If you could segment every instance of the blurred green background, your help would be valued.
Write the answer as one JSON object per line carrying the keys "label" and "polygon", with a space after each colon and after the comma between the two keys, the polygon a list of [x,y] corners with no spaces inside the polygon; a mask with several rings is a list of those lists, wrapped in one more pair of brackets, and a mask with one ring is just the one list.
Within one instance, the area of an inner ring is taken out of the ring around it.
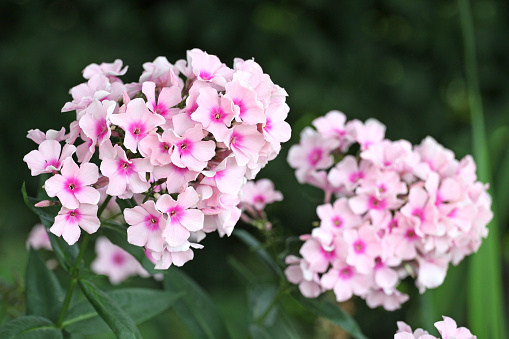
{"label": "blurred green background", "polygon": [[[24,243],[28,232],[37,219],[23,204],[20,192],[21,183],[26,180],[29,193],[35,194],[37,183],[21,158],[36,146],[25,136],[28,129],[59,129],[72,121],[74,113],[60,113],[61,107],[70,100],[69,89],[82,82],[81,70],[90,63],[112,62],[119,57],[130,68],[123,82],[136,81],[142,71],[142,64],[162,55],[172,62],[186,57],[186,50],[196,47],[220,57],[230,67],[234,57],[255,59],[274,82],[287,90],[293,136],[276,160],[272,161],[259,175],[273,180],[286,199],[268,210],[281,234],[300,234],[308,232],[316,217],[315,209],[321,198],[320,191],[298,184],[286,161],[289,146],[298,141],[300,130],[314,118],[335,108],[345,112],[349,119],[377,118],[387,126],[387,137],[394,140],[404,138],[416,144],[429,134],[460,157],[471,152],[470,117],[463,68],[463,48],[456,0],[411,1],[401,0],[328,1],[324,0],[264,1],[255,0],[225,1],[195,0],[182,1],[90,0],[3,0],[0,4],[0,183],[0,277],[4,304],[13,304],[4,297],[14,289],[23,275],[27,254]],[[507,1],[473,0],[472,5],[477,39],[479,71],[494,177],[492,185],[499,196],[501,232],[501,244],[508,245],[507,216],[509,168],[505,166],[509,141],[509,83],[505,78],[509,72],[509,14]],[[247,307],[243,287],[225,261],[229,255],[243,261],[253,260],[247,250],[234,238],[219,240],[217,236],[209,236],[204,243],[206,247],[184,268],[203,284],[237,328],[242,328],[243,310]],[[357,305],[356,318],[367,335],[376,338],[390,338],[395,333],[397,319],[412,322],[412,327],[425,326],[419,312],[445,296],[438,290],[420,298],[413,287],[411,301],[401,310],[393,313],[367,309],[362,302]],[[180,331],[170,312],[141,327],[147,338],[161,338]],[[465,312],[466,292],[459,287],[446,310],[438,309],[438,317],[445,311],[463,325],[467,325]],[[466,276],[466,264],[450,270],[448,280],[461,282]],[[506,287],[508,283],[508,247],[503,245]],[[303,318],[301,328],[309,330],[319,325]],[[3,322],[12,315],[3,311]],[[305,317],[296,311],[295,318]]]}

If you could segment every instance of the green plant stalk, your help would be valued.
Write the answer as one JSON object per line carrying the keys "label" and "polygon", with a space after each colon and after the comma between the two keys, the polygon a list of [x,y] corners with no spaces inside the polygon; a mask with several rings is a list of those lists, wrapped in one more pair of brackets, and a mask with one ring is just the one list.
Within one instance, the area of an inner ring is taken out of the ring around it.
{"label": "green plant stalk", "polygon": [[[79,268],[84,257],[88,244],[90,237],[89,233],[85,232],[78,256],[74,264],[70,270],[70,279],[66,294],[56,325],[57,328],[62,328],[64,319],[71,300],[74,289],[78,281],[79,277]],[[112,197],[108,195],[105,200],[98,209],[97,216],[100,217],[107,206]]]}
{"label": "green plant stalk", "polygon": [[[468,297],[469,323],[470,330],[480,338],[504,339],[504,312],[502,302],[501,270],[498,220],[496,210],[494,216],[489,226],[489,236],[484,241],[478,252],[470,258]],[[482,103],[477,70],[476,50],[472,14],[469,0],[458,0],[464,47],[465,69],[471,114],[473,146],[473,155],[476,160],[479,180],[483,182],[491,182],[491,172],[489,158],[489,152],[485,129]],[[492,207],[496,209],[496,202],[492,201]],[[494,197],[491,188],[489,193]]]}

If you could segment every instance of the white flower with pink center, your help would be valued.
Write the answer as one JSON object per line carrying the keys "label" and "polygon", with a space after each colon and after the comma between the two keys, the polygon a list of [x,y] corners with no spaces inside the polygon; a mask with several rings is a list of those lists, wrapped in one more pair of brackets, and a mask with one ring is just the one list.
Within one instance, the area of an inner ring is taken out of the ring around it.
{"label": "white flower with pink center", "polygon": [[382,141],[384,139],[386,127],[376,119],[368,119],[364,124],[357,120],[352,121],[353,132],[356,140],[360,145],[362,150],[366,150],[372,145]]}
{"label": "white flower with pink center", "polygon": [[187,187],[190,181],[196,180],[199,172],[195,171],[192,171],[185,167],[183,168],[176,166],[172,164],[167,164],[169,165],[155,167],[152,173],[156,179],[166,178],[165,186],[168,193],[176,193],[184,191]]}
{"label": "white flower with pink center", "polygon": [[172,247],[180,246],[184,244],[188,241],[191,232],[199,231],[203,228],[204,220],[204,215],[201,210],[194,208],[198,204],[200,199],[197,193],[192,187],[188,187],[183,193],[179,194],[176,201],[171,196],[167,194],[162,195],[157,201],[156,205],[158,210],[168,215],[168,219],[166,227],[163,231],[163,236],[167,244]]}
{"label": "white flower with pink center", "polygon": [[203,141],[204,135],[203,130],[200,124],[196,124],[193,128],[189,129],[181,136],[177,135],[173,130],[167,130],[163,133],[162,140],[169,143],[173,144],[174,146],[171,158],[173,164],[179,167],[186,167],[193,171],[199,172],[205,168],[209,160],[212,159],[215,154],[215,149],[216,145],[214,141],[210,140]]}
{"label": "white flower with pink center", "polygon": [[142,98],[137,98],[130,101],[127,105],[126,112],[124,113],[115,114],[110,117],[110,121],[114,124],[119,126],[125,131],[124,146],[136,154],[139,142],[145,137],[156,127],[165,123],[165,119],[160,115],[150,112]]}
{"label": "white flower with pink center", "polygon": [[126,208],[123,213],[126,221],[130,226],[127,230],[127,238],[129,243],[138,246],[144,246],[153,251],[162,251],[164,247],[164,240],[162,236],[162,232],[166,225],[166,221],[163,217],[163,214],[157,210],[154,201],[151,200],[139,206],[135,206],[134,208]]}
{"label": "white flower with pink center", "polygon": [[113,196],[119,196],[124,194],[129,191],[133,193],[142,193],[146,191],[150,188],[150,183],[147,182],[145,178],[145,173],[151,172],[153,168],[148,159],[144,158],[128,159],[124,150],[117,145],[116,144],[110,157],[105,157],[102,161],[100,168],[103,175],[109,178],[109,182],[106,193]]}
{"label": "white flower with pink center", "polygon": [[111,283],[115,285],[120,283],[132,276],[142,275],[143,276],[147,276],[148,274],[137,260],[130,254],[121,248],[113,244],[106,237],[99,237],[96,242],[95,249],[97,256],[91,264],[91,270],[97,274],[107,275]]}
{"label": "white flower with pink center", "polygon": [[219,189],[220,192],[229,194],[233,196],[238,196],[239,192],[246,180],[244,175],[246,168],[242,166],[238,166],[234,158],[231,157],[224,160],[212,171],[202,171],[205,176],[201,183],[208,185],[215,186]]}
{"label": "white flower with pink center", "polygon": [[[472,334],[470,330],[464,327],[458,328],[456,322],[451,318],[446,316],[442,316],[443,320],[435,323],[434,325],[438,330],[440,334],[442,339],[477,339],[477,337]],[[397,332],[394,336],[394,339],[440,339],[431,335],[426,331],[422,329],[416,329],[413,333],[410,326],[403,322],[399,321],[397,323],[398,328]]]}
{"label": "white flower with pink center", "polygon": [[56,173],[62,166],[62,161],[72,156],[72,154],[77,150],[75,146],[67,144],[62,148],[59,142],[55,140],[44,140],[39,145],[38,150],[33,150],[23,157],[23,161],[27,163],[28,168],[31,170],[31,175],[36,176],[42,173]]}
{"label": "white flower with pink center", "polygon": [[203,125],[203,128],[212,133],[215,139],[220,142],[224,141],[227,135],[230,126],[236,114],[233,108],[233,104],[232,100],[223,96],[219,96],[218,92],[214,88],[206,87],[201,89],[200,89],[197,101],[198,107],[195,112],[191,114],[191,117],[194,121],[199,122]]}
{"label": "white flower with pink center", "polygon": [[262,130],[265,138],[272,146],[274,150],[278,151],[281,147],[281,143],[289,140],[291,135],[291,126],[284,120],[288,117],[289,107],[286,103],[282,102],[283,103],[273,103],[269,105],[265,112],[266,116],[266,122],[262,126]]}
{"label": "white flower with pink center", "polygon": [[172,265],[179,267],[183,266],[187,262],[194,258],[194,253],[192,248],[200,249],[204,247],[199,244],[194,243],[190,243],[186,241],[183,245],[177,246],[166,246],[164,250],[160,252],[151,251],[151,255],[154,259],[156,263],[155,269],[168,269]]}
{"label": "white flower with pink center", "polygon": [[86,79],[90,79],[93,75],[97,74],[101,74],[106,76],[110,78],[110,79],[114,79],[119,76],[125,75],[126,71],[127,73],[128,66],[122,67],[123,63],[121,59],[117,59],[112,63],[102,63],[98,65],[94,63],[87,66],[83,71],[83,77]]}
{"label": "white flower with pink center", "polygon": [[100,222],[97,214],[98,206],[96,205],[83,203],[74,209],[70,209],[63,206],[55,218],[55,222],[49,230],[57,236],[62,236],[69,245],[76,243],[79,238],[81,233],[80,228],[81,228],[90,234],[96,232],[100,226]]}
{"label": "white flower with pink center", "polygon": [[312,123],[319,133],[325,136],[329,136],[334,138],[340,141],[340,150],[346,150],[354,141],[353,128],[346,123],[346,117],[343,112],[338,111],[334,110],[325,114],[324,116],[316,118]]}
{"label": "white flower with pink center", "polygon": [[173,145],[171,142],[163,140],[160,134],[152,130],[145,138],[140,141],[139,146],[139,150],[141,155],[146,158],[149,158],[152,165],[157,166],[165,165],[171,163],[171,155],[173,151]]}
{"label": "white flower with pink center", "polygon": [[375,258],[382,255],[382,249],[381,240],[378,236],[373,228],[368,224],[365,224],[358,229],[345,229],[343,238],[349,244],[348,254],[346,261],[348,264],[354,266],[360,273],[367,274],[371,272],[375,265]]}
{"label": "white flower with pink center", "polygon": [[49,130],[45,133],[43,132],[38,129],[33,129],[29,130],[26,137],[34,141],[35,143],[40,144],[44,141],[47,140],[52,140],[61,141],[65,139],[66,137],[65,132],[65,128],[63,127],[58,131],[51,129]]}
{"label": "white flower with pink center", "polygon": [[98,181],[99,175],[97,165],[90,163],[84,163],[79,167],[70,156],[63,161],[62,165],[61,174],[57,174],[47,180],[44,186],[47,193],[51,198],[57,196],[64,207],[71,209],[78,208],[80,203],[97,204],[100,198],[100,193],[94,188],[89,186]]}
{"label": "white flower with pink center", "polygon": [[197,79],[205,82],[209,82],[218,89],[223,89],[227,82],[231,81],[233,74],[233,70],[220,61],[218,57],[214,55],[211,55],[196,48],[187,52],[188,66],[192,73]]}

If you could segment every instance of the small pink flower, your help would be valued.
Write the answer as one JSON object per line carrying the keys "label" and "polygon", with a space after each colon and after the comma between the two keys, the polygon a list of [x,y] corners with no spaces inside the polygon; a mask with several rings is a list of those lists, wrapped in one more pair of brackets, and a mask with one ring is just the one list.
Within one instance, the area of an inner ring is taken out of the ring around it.
{"label": "small pink flower", "polygon": [[227,83],[225,87],[225,97],[230,98],[233,102],[235,111],[240,121],[241,121],[245,124],[251,125],[255,125],[259,123],[265,123],[266,119],[263,108],[262,103],[257,100],[256,93],[253,89],[245,86],[238,80],[234,80],[234,81]]}
{"label": "small pink flower", "polygon": [[43,224],[38,223],[33,227],[28,236],[26,243],[26,247],[28,248],[30,247],[34,249],[45,249],[51,251],[52,249],[51,243],[46,229]]}
{"label": "small pink flower", "polygon": [[323,288],[333,290],[339,303],[350,299],[353,295],[362,296],[369,290],[371,283],[370,277],[360,273],[353,267],[341,262],[337,262],[331,269],[321,277],[321,284]]}
{"label": "small pink flower", "polygon": [[101,74],[106,76],[110,78],[115,78],[123,75],[127,72],[128,66],[122,67],[123,63],[121,59],[117,59],[112,63],[104,63],[104,62],[99,65],[93,63],[87,66],[83,71],[83,77],[86,79],[90,79],[93,75],[97,74]]}
{"label": "small pink flower", "polygon": [[244,185],[242,189],[242,193],[241,202],[248,205],[252,206],[259,211],[263,211],[266,205],[274,202],[283,200],[283,196],[281,192],[274,190],[274,185],[272,181],[268,179],[261,179],[255,182],[249,181]]}
{"label": "small pink flower", "polygon": [[188,63],[192,73],[197,79],[205,82],[209,82],[219,89],[223,89],[227,82],[232,79],[233,71],[220,61],[218,57],[214,55],[211,55],[196,48],[187,52]]}
{"label": "small pink flower", "polygon": [[190,232],[194,232],[203,228],[204,216],[203,212],[194,208],[199,202],[199,197],[195,190],[191,187],[188,187],[183,193],[179,194],[176,201],[171,196],[167,194],[162,195],[157,201],[156,205],[158,210],[163,212],[168,215],[168,222],[163,234],[168,245],[173,247],[183,245],[188,239],[190,235]]}
{"label": "small pink flower", "polygon": [[111,137],[111,131],[110,124],[111,126],[110,118],[117,106],[116,102],[107,100],[100,101],[94,100],[87,108],[85,113],[79,121],[79,125],[86,136],[92,140],[92,143],[89,148],[92,152],[96,145],[101,145]]}
{"label": "small pink flower", "polygon": [[219,189],[220,192],[229,194],[233,196],[238,196],[239,192],[246,180],[244,176],[246,170],[244,166],[238,166],[234,158],[227,158],[220,163],[213,171],[202,171],[205,176],[201,183],[208,185],[215,186]]}
{"label": "small pink flower", "polygon": [[84,203],[79,205],[80,206],[74,209],[69,209],[63,206],[55,219],[53,226],[49,229],[52,233],[58,236],[62,236],[69,245],[73,245],[79,239],[81,232],[80,227],[90,234],[96,232],[100,226],[100,222],[97,215],[98,206]]}
{"label": "small pink flower", "polygon": [[145,137],[156,127],[165,123],[165,119],[160,115],[152,113],[149,111],[144,101],[140,98],[132,99],[127,105],[126,113],[115,114],[110,117],[110,121],[114,124],[120,126],[125,132],[125,137],[124,141],[125,147],[135,153],[137,152],[138,145],[139,141]]}
{"label": "small pink flower", "polygon": [[103,175],[109,178],[109,182],[106,193],[113,196],[120,196],[127,192],[128,190],[133,193],[142,193],[146,191],[150,188],[150,183],[147,182],[145,178],[145,173],[151,172],[153,168],[148,159],[144,158],[128,159],[123,149],[116,145],[115,144],[112,154],[108,157],[104,158],[100,166],[101,171]]}
{"label": "small pink flower", "polygon": [[283,103],[272,103],[266,110],[266,121],[262,128],[265,139],[269,142],[276,151],[279,151],[281,143],[289,140],[291,135],[291,127],[285,120],[287,117],[289,111],[289,107],[286,103],[282,102]]}
{"label": "small pink flower", "polygon": [[181,94],[181,89],[178,85],[170,87],[166,87],[162,88],[160,92],[156,102],[156,83],[149,81],[143,83],[142,91],[145,95],[147,99],[147,107],[154,113],[158,114],[162,116],[167,120],[168,120],[179,112],[179,108],[171,108],[178,104],[182,101]]}
{"label": "small pink flower", "polygon": [[457,328],[457,324],[453,319],[449,317],[443,316],[443,321],[436,322],[434,325],[439,331],[443,339],[476,339],[477,337],[473,335],[467,328],[463,327]]}
{"label": "small pink flower", "polygon": [[65,132],[65,128],[63,127],[58,131],[51,129],[49,130],[45,133],[41,131],[38,129],[32,129],[28,131],[27,138],[28,138],[34,141],[35,143],[40,144],[44,141],[47,140],[52,140],[61,141],[65,139],[66,137]]}
{"label": "small pink flower", "polygon": [[76,150],[76,146],[65,144],[63,149],[58,141],[54,140],[44,140],[39,144],[38,150],[34,150],[25,155],[23,159],[27,164],[30,170],[32,176],[36,176],[42,173],[48,173],[57,172],[61,168],[63,160],[72,156],[72,155]]}
{"label": "small pink flower", "polygon": [[198,107],[195,112],[190,115],[193,120],[202,124],[204,128],[213,134],[216,140],[221,142],[225,140],[228,130],[235,115],[233,108],[233,104],[232,100],[223,96],[219,96],[217,91],[213,88],[209,88],[205,87],[200,90],[197,100]]}
{"label": "small pink flower", "polygon": [[99,237],[96,242],[95,249],[97,256],[91,264],[91,270],[97,274],[102,274],[107,276],[112,284],[116,285],[127,279],[129,277],[139,275],[146,276],[147,272],[143,268],[139,262],[130,254],[121,248],[113,244],[106,237]]}
{"label": "small pink flower", "polygon": [[99,192],[94,188],[89,186],[98,181],[99,175],[97,165],[90,163],[83,163],[80,168],[71,157],[64,159],[62,166],[61,174],[57,174],[47,180],[44,186],[47,193],[50,197],[58,197],[64,207],[71,209],[78,208],[80,203],[95,204],[99,202],[100,196]]}
{"label": "small pink flower", "polygon": [[151,200],[139,206],[135,206],[134,208],[128,208],[124,210],[124,217],[126,221],[130,226],[127,230],[128,243],[138,246],[144,246],[153,251],[162,251],[163,249],[164,240],[162,237],[162,231],[166,225],[166,221],[163,217],[163,214],[157,210],[154,201]]}

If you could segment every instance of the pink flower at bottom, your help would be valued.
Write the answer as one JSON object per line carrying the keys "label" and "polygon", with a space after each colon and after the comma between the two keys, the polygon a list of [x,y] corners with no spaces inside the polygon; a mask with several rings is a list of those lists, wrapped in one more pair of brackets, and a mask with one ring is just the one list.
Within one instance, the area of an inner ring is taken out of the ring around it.
{"label": "pink flower at bottom", "polygon": [[69,209],[65,207],[62,207],[55,219],[54,225],[49,230],[54,234],[58,236],[62,236],[69,245],[73,245],[79,239],[81,232],[80,227],[90,234],[96,232],[100,226],[100,222],[97,216],[98,206],[91,204],[80,204],[76,209]]}
{"label": "pink flower at bottom", "polygon": [[130,254],[121,248],[113,244],[106,237],[99,237],[96,242],[95,249],[97,256],[91,264],[91,270],[97,274],[106,275],[112,284],[118,284],[125,280],[129,277],[139,275],[144,276],[148,275],[139,262]]}

